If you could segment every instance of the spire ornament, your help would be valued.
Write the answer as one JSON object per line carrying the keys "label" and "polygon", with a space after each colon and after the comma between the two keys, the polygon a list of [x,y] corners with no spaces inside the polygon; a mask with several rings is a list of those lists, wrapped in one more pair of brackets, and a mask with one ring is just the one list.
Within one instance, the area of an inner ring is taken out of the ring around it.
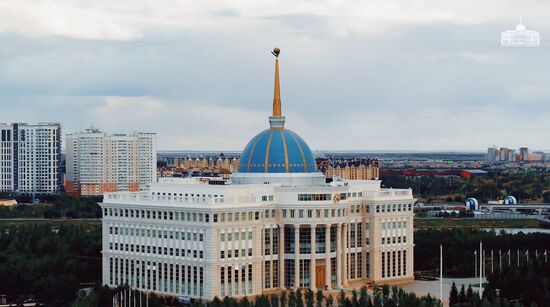
{"label": "spire ornament", "polygon": [[271,128],[284,128],[285,119],[282,115],[280,87],[279,72],[279,63],[278,59],[281,49],[277,47],[270,52],[276,57],[275,66],[274,92],[273,103],[273,113],[269,120]]}
{"label": "spire ornament", "polygon": [[282,116],[281,107],[280,84],[279,79],[279,66],[278,57],[280,53],[280,49],[278,48],[274,48],[274,49],[271,53],[276,57],[275,66],[275,75],[274,88],[273,109],[273,117]]}

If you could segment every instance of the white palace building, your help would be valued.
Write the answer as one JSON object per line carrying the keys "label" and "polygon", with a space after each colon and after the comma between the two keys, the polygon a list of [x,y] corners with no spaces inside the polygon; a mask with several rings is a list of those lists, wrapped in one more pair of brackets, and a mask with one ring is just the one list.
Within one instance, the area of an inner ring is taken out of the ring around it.
{"label": "white palace building", "polygon": [[166,178],[152,184],[147,191],[106,193],[102,204],[103,214],[103,283],[112,287],[128,284],[133,288],[162,295],[208,299],[226,296],[243,297],[297,287],[327,290],[345,288],[358,288],[367,283],[399,283],[413,280],[413,204],[415,200],[410,189],[381,188],[379,180],[328,180],[317,170],[312,152],[306,142],[293,132],[284,127],[285,119],[281,112],[278,58],[280,50],[275,48],[275,85],[273,107],[273,116],[269,117],[270,127],[253,137],[242,153],[238,174],[234,173],[229,180],[218,178]]}

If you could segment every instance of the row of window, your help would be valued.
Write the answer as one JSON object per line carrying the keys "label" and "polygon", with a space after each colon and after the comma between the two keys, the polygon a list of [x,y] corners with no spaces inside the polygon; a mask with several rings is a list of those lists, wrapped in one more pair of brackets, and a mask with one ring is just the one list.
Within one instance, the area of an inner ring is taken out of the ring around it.
{"label": "row of window", "polygon": [[396,237],[382,237],[381,240],[381,244],[383,245],[387,244],[391,244],[406,243],[407,242],[406,238],[408,238],[405,236],[400,236]]}
{"label": "row of window", "polygon": [[382,252],[381,255],[382,264],[381,268],[382,274],[382,278],[398,277],[406,275],[407,271],[407,250],[398,251],[394,251]]}
{"label": "row of window", "polygon": [[396,229],[406,229],[407,227],[407,222],[405,221],[395,221],[391,222],[382,222],[381,225],[381,230],[384,230],[389,229],[387,230]]}
{"label": "row of window", "polygon": [[147,261],[109,257],[109,285],[114,286],[128,284],[131,288],[144,289],[152,291],[160,291],[170,293],[176,293],[182,295],[203,296],[204,272],[203,266],[189,265],[181,265],[177,264]]}
{"label": "row of window", "polygon": [[244,265],[244,264],[239,267],[220,267],[220,296],[244,295],[252,293],[252,277],[253,275],[252,264]]}
{"label": "row of window", "polygon": [[[239,256],[239,249],[234,249],[236,250],[229,250],[226,252],[225,250],[221,250],[220,253],[220,258],[223,259],[227,258],[229,259],[233,257],[234,258],[238,258]],[[248,257],[252,257],[253,253],[253,249],[251,248],[247,248],[249,249],[240,249],[240,257],[244,258],[245,257],[248,255]]]}
{"label": "row of window", "polygon": [[274,199],[274,196],[272,195],[263,195],[262,198],[262,202],[271,201],[275,200]]}
{"label": "row of window", "polygon": [[113,208],[104,208],[103,212],[104,216],[123,217],[149,219],[174,220],[192,222],[209,222],[209,214],[204,213],[188,212],[161,211],[149,210],[125,209]]}
{"label": "row of window", "polygon": [[259,220],[260,216],[260,212],[256,211],[254,212],[251,211],[247,212],[236,212],[226,213],[214,214],[214,222],[231,222],[246,221]]}
{"label": "row of window", "polygon": [[204,238],[204,234],[203,233],[179,231],[162,230],[148,229],[144,229],[124,227],[110,226],[109,229],[109,234],[119,235],[136,236],[155,238],[174,239],[179,240],[196,241],[203,242]]}
{"label": "row of window", "polygon": [[408,211],[412,211],[412,204],[385,204],[381,205],[376,205],[376,213],[385,212],[395,212]]}
{"label": "row of window", "polygon": [[210,194],[188,193],[181,193],[161,192],[152,192],[152,195],[161,196],[171,196],[178,197],[176,196],[183,197],[201,197],[206,198],[206,197],[210,198],[212,197],[216,198],[218,197],[223,198],[224,196],[225,195],[221,195],[213,194],[215,195]]}
{"label": "row of window", "polygon": [[[104,208],[103,212],[104,216],[150,219],[171,220],[193,222],[201,222],[210,223],[210,214],[206,213],[186,212],[162,211],[113,208]],[[213,222],[226,222],[251,221],[260,219],[260,211],[248,211],[246,212],[237,212],[213,214]]]}
{"label": "row of window", "polygon": [[[285,218],[289,217],[290,218],[311,218],[315,217],[318,218],[325,217],[323,218],[336,217],[340,217],[345,215],[345,209],[341,208],[336,209],[314,209],[316,210],[310,209],[307,210],[303,209],[282,209],[282,217]],[[313,214],[315,210],[315,215]],[[298,213],[296,216],[296,212]]]}
{"label": "row of window", "polygon": [[[227,237],[227,241],[230,242],[234,240],[237,241],[239,241],[239,233],[237,232],[235,233],[220,233],[220,242],[225,242]],[[247,236],[247,232],[248,234],[248,239],[251,240],[252,240],[252,231],[247,231],[249,232],[242,231],[240,236],[240,240],[246,240]]]}
{"label": "row of window", "polygon": [[298,201],[324,201],[331,200],[332,198],[332,194],[298,194]]}
{"label": "row of window", "polygon": [[137,245],[131,244],[117,243],[109,242],[109,249],[113,251],[121,251],[141,253],[145,254],[160,255],[168,256],[185,257],[197,259],[203,259],[204,255],[203,250],[197,250],[173,248],[152,246],[148,245]]}

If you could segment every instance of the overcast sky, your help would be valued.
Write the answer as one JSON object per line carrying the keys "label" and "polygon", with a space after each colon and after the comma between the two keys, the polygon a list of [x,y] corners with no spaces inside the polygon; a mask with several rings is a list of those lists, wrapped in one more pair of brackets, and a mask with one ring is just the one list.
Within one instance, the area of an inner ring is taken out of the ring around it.
{"label": "overcast sky", "polygon": [[[284,114],[287,118],[286,127],[300,134],[314,150],[484,150],[491,144],[513,147],[524,145],[534,149],[550,149],[550,58],[545,44],[550,28],[550,1],[469,0],[459,1],[424,0],[420,1],[387,0],[331,1],[309,0],[244,1],[238,0],[165,1],[59,0],[52,1],[4,0],[0,2],[0,122],[61,122],[65,134],[93,126],[109,132],[145,131],[158,133],[159,150],[241,150],[255,134],[268,126],[273,90],[273,57],[269,51],[276,46],[281,48],[281,82]],[[504,48],[500,46],[500,32],[515,28],[521,16],[527,28],[541,32],[541,48]]]}

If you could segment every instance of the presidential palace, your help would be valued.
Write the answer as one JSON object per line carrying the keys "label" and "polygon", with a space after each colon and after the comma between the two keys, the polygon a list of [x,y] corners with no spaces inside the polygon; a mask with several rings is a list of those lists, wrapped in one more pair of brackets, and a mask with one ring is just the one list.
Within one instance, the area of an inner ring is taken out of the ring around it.
{"label": "presidential palace", "polygon": [[164,295],[208,299],[225,296],[244,297],[300,287],[327,290],[360,288],[364,284],[402,283],[413,280],[413,205],[415,200],[410,189],[381,188],[380,180],[344,180],[337,178],[327,178],[317,170],[311,149],[303,139],[292,131],[285,128],[285,118],[282,114],[279,78],[279,49],[275,49],[275,76],[273,114],[269,118],[270,127],[254,136],[243,150],[238,170],[228,180],[220,177],[162,178],[145,191],[105,193],[103,202],[102,237],[103,284],[113,287],[126,284],[135,289]]}

